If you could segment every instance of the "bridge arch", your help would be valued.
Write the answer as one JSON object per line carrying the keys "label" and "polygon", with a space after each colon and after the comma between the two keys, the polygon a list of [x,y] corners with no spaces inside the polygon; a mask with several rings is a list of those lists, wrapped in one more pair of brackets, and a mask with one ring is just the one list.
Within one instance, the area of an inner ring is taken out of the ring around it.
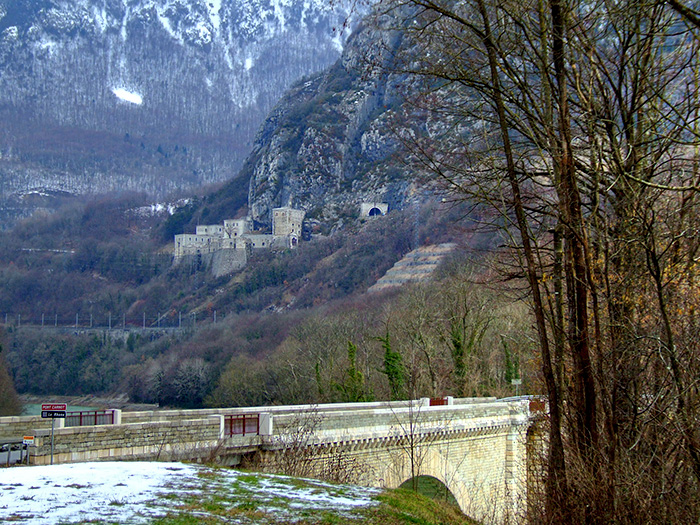
{"label": "bridge arch", "polygon": [[419,475],[407,480],[399,486],[400,488],[412,490],[438,501],[445,501],[451,504],[458,506],[456,499],[448,487],[439,479],[435,477],[427,475]]}
{"label": "bridge arch", "polygon": [[405,439],[398,438],[392,445],[375,450],[371,464],[375,466],[375,485],[391,488],[402,487],[414,477],[430,477],[439,481],[453,496],[460,509],[467,515],[483,523],[500,523],[521,513],[519,507],[523,493],[518,480],[521,474],[525,434],[524,429],[505,426],[497,426],[473,431],[443,431],[420,440],[414,448],[407,447]]}

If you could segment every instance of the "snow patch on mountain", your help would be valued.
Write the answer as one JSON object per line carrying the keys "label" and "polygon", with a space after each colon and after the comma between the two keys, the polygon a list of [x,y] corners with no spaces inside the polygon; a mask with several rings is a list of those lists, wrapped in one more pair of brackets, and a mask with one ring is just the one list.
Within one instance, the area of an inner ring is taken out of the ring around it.
{"label": "snow patch on mountain", "polygon": [[127,24],[129,19],[130,13],[130,9],[128,5],[125,0],[125,4],[124,5],[125,9],[124,14],[121,25],[120,32],[121,38],[123,42],[126,42],[128,34],[127,33]]}
{"label": "snow patch on mountain", "polygon": [[221,10],[221,0],[211,0],[206,4],[209,8],[209,17],[213,27],[218,32],[221,22],[220,12]]}
{"label": "snow patch on mountain", "polygon": [[96,6],[92,6],[92,13],[93,15],[92,19],[95,25],[98,29],[101,34],[104,34],[108,27],[108,21],[107,14],[104,8],[101,9]]}
{"label": "snow patch on mountain", "polygon": [[0,36],[0,40],[7,43],[14,42],[19,40],[19,31],[18,27],[14,26],[10,26],[4,30]]}
{"label": "snow patch on mountain", "polygon": [[286,21],[284,9],[290,5],[290,1],[280,0],[272,0],[272,8],[274,15],[278,22],[281,31],[285,31]]}
{"label": "snow patch on mountain", "polygon": [[[225,180],[239,171],[263,119],[287,88],[300,77],[314,74],[336,61],[351,31],[333,32],[333,28],[342,27],[349,16],[356,21],[362,13],[351,9],[357,0],[101,0],[0,0],[0,56],[9,74],[0,76],[0,107],[9,108],[11,129],[3,129],[0,137],[9,137],[0,149],[24,151],[24,157],[3,155],[0,165],[0,210],[5,196],[35,185],[76,194],[118,191],[146,191],[158,198],[172,191]],[[56,148],[60,158],[49,159],[30,139],[35,125],[22,118],[31,113],[55,126],[41,131],[62,142],[62,128],[75,130],[98,146],[93,150],[81,150],[76,157],[67,146]],[[120,137],[140,137],[141,148]],[[220,144],[236,144],[217,152]],[[71,97],[65,96],[66,86],[70,86]]]}
{"label": "snow patch on mountain", "polygon": [[117,98],[121,100],[132,104],[139,105],[143,105],[143,97],[138,93],[129,91],[123,88],[112,88],[112,91]]}

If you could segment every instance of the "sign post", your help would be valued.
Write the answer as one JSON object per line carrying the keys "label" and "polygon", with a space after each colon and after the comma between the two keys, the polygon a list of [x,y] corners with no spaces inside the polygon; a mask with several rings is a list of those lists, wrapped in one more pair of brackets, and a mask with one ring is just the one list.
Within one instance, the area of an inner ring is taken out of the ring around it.
{"label": "sign post", "polygon": [[519,396],[520,385],[522,385],[522,379],[518,378],[516,379],[512,379],[511,382],[516,388],[516,396]]}
{"label": "sign post", "polygon": [[51,431],[51,459],[50,464],[53,465],[54,447],[54,427],[56,418],[66,418],[66,414],[67,404],[42,404],[42,412],[41,414],[42,418],[51,418],[52,422]]}
{"label": "sign post", "polygon": [[[30,446],[34,445],[35,436],[23,436],[23,445],[26,446],[27,453],[26,456],[26,464],[29,465],[30,453]],[[22,462],[20,458],[20,463]]]}

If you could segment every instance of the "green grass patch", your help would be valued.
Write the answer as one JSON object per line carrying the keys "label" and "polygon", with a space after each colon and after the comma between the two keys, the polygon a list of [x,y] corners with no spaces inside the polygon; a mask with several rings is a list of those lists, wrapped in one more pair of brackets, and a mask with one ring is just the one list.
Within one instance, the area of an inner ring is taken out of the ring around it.
{"label": "green grass patch", "polygon": [[179,513],[177,514],[169,514],[161,518],[157,518],[152,521],[153,524],[158,525],[184,525],[211,524],[215,523],[220,524],[221,522],[220,518],[190,514]]}
{"label": "green grass patch", "polygon": [[237,481],[253,485],[259,485],[261,481],[260,476],[255,474],[241,474],[237,476]]}
{"label": "green grass patch", "polygon": [[366,510],[367,523],[375,524],[396,525],[414,524],[421,525],[477,525],[477,522],[466,516],[457,506],[444,502],[439,502],[413,491],[404,489],[397,489],[384,492],[377,498],[383,505]]}

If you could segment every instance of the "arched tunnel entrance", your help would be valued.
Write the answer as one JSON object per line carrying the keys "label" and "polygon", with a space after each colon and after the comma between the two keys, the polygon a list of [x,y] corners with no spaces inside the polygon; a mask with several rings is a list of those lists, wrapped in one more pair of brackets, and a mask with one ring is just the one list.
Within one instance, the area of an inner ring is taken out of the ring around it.
{"label": "arched tunnel entrance", "polygon": [[460,506],[453,494],[443,482],[432,476],[422,475],[409,479],[399,486],[403,489],[414,490],[418,493],[438,501],[445,501],[458,507]]}

